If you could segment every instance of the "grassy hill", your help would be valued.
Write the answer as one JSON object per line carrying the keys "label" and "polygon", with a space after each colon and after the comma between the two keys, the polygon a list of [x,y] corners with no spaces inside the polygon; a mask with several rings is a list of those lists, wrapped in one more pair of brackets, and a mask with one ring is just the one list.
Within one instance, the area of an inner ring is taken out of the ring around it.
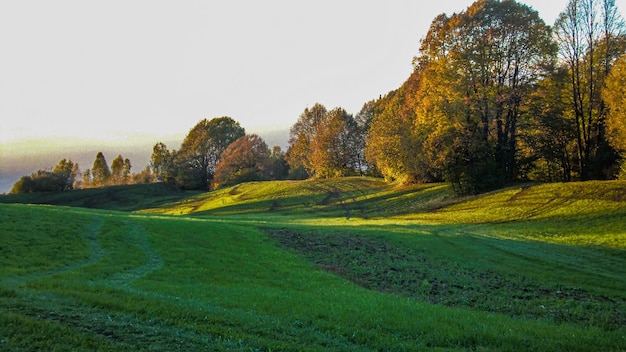
{"label": "grassy hill", "polygon": [[0,196],[0,203],[17,203],[58,205],[109,210],[130,211],[138,210],[156,206],[177,200],[184,199],[199,192],[182,191],[176,187],[160,183],[154,184],[125,185],[86,189],[82,189],[64,192],[47,192],[23,194],[10,194]]}
{"label": "grassy hill", "polygon": [[250,183],[209,193],[182,193],[159,185],[93,190],[89,197],[79,191],[20,200],[58,205],[0,204],[0,350],[313,350],[447,350],[518,351],[522,350],[617,351],[626,349],[626,182],[599,182],[519,186],[471,198],[455,199],[444,184],[399,188],[368,177],[318,181]]}

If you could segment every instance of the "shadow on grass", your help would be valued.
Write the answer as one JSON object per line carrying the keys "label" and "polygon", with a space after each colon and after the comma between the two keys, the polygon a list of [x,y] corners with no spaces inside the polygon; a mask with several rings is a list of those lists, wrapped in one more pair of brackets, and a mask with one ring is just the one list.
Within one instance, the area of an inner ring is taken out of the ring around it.
{"label": "shadow on grass", "polygon": [[390,189],[384,192],[379,189],[334,186],[306,185],[312,194],[276,197],[272,199],[250,200],[233,204],[227,204],[208,210],[195,212],[190,215],[199,216],[220,216],[262,214],[269,214],[291,216],[305,215],[319,217],[330,217],[361,218],[365,219],[408,214],[418,211],[432,211],[460,200],[451,197],[448,188],[442,185],[438,184],[400,189]]}

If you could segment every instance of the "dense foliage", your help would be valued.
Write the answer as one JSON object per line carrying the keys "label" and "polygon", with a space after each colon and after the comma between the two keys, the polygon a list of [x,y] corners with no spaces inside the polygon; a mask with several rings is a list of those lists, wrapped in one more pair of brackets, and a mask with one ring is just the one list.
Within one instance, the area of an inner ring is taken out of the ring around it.
{"label": "dense foliage", "polygon": [[40,170],[28,176],[21,177],[14,185],[10,193],[14,194],[40,192],[56,192],[70,190],[74,188],[74,180],[78,172],[78,164],[66,159],[62,159],[51,171],[45,170]]}
{"label": "dense foliage", "polygon": [[271,169],[270,152],[269,148],[263,139],[257,135],[246,135],[239,138],[227,147],[220,157],[222,161],[217,165],[215,173],[215,183],[220,186],[226,186],[251,181],[268,180],[271,176]]}
{"label": "dense foliage", "polygon": [[[626,150],[625,93],[626,42],[625,27],[613,0],[570,0],[553,27],[546,25],[535,10],[514,0],[477,0],[464,11],[451,15],[441,14],[434,19],[419,48],[419,54],[413,59],[414,71],[399,88],[365,104],[355,117],[340,107],[329,110],[319,103],[305,109],[291,128],[287,152],[269,150],[260,136],[248,136],[238,122],[229,117],[202,120],[190,130],[178,151],[169,149],[161,142],[154,146],[149,169],[142,171],[143,179],[174,184],[186,189],[211,190],[218,184],[225,185],[251,180],[282,179],[328,178],[369,174],[406,183],[449,182],[458,194],[481,193],[519,180],[564,181],[616,178]],[[109,167],[100,152],[91,169],[83,172],[82,187],[133,183],[130,161],[118,156]],[[24,178],[16,184],[15,191],[31,192],[42,189],[69,189],[65,186],[50,186],[55,173],[41,172]]]}
{"label": "dense foliage", "polygon": [[377,101],[366,150],[368,159],[389,179],[398,179],[414,182],[426,182],[443,179],[451,183],[458,193],[479,193],[519,179],[557,180],[568,181],[572,179],[605,179],[614,177],[617,158],[615,143],[609,145],[605,128],[614,133],[617,119],[606,119],[609,109],[604,99],[619,100],[624,95],[614,88],[606,88],[617,96],[601,95],[607,76],[613,67],[615,60],[625,52],[622,22],[613,1],[571,1],[555,25],[554,33],[531,8],[513,1],[479,0],[463,12],[451,16],[441,15],[434,19],[428,33],[421,41],[420,55],[414,59],[415,71],[400,88]]}
{"label": "dense foliage", "polygon": [[287,152],[287,159],[292,172],[292,178],[316,177],[320,178],[339,177],[362,174],[367,168],[364,158],[364,138],[369,127],[368,117],[362,115],[357,119],[340,107],[329,111],[321,104],[317,103],[311,109],[306,108],[290,131],[289,148]]}

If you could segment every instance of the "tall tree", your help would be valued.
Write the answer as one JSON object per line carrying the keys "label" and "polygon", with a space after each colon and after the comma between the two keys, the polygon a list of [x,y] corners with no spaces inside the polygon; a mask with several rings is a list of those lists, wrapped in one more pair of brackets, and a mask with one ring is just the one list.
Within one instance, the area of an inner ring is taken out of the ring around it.
{"label": "tall tree", "polygon": [[108,165],[104,156],[102,152],[98,152],[94,161],[93,165],[91,169],[92,180],[91,181],[91,185],[97,187],[106,185],[109,181],[111,173]]}
{"label": "tall tree", "polygon": [[413,181],[409,163],[415,155],[415,150],[421,146],[414,143],[412,126],[414,121],[413,111],[408,109],[408,105],[404,105],[406,83],[396,91],[390,92],[376,103],[379,107],[372,118],[370,130],[368,134],[365,150],[366,160],[377,168],[384,178],[389,181],[400,180],[409,182]]}
{"label": "tall tree", "polygon": [[308,164],[311,165],[311,171],[317,177],[325,178],[330,177],[339,177],[354,174],[358,163],[358,154],[356,138],[360,138],[357,133],[357,126],[353,117],[341,108],[336,108],[324,114],[310,142],[310,153],[308,157]]}
{"label": "tall tree", "polygon": [[363,105],[361,109],[354,118],[354,121],[356,125],[353,134],[352,143],[354,144],[350,147],[354,152],[354,166],[357,172],[361,176],[368,172],[373,173],[375,172],[367,161],[365,152],[367,139],[376,109],[376,100],[371,100]]}
{"label": "tall tree", "polygon": [[306,108],[297,121],[290,129],[289,147],[287,151],[287,158],[292,174],[297,173],[301,174],[299,178],[304,178],[312,176],[314,167],[310,160],[311,150],[311,143],[323,118],[327,114],[327,109],[321,104],[317,103],[311,108]]}
{"label": "tall tree", "polygon": [[110,183],[114,185],[118,185],[122,184],[122,178],[124,166],[124,158],[120,155],[119,155],[112,161],[110,171]]}
{"label": "tall tree", "polygon": [[[421,56],[415,60],[431,82],[446,86],[449,92],[441,97],[432,97],[437,91],[422,91],[422,95],[437,106],[419,111],[417,122],[443,118],[453,129],[443,126],[438,122],[424,125],[447,132],[454,131],[452,139],[454,147],[448,157],[448,178],[483,184],[478,188],[462,187],[472,192],[498,186],[517,177],[516,160],[520,120],[528,117],[525,110],[534,85],[546,72],[554,60],[555,49],[550,30],[535,11],[512,0],[478,0],[464,12],[448,17],[443,15],[436,18],[421,45]],[[468,149],[474,151],[469,161]]]}
{"label": "tall tree", "polygon": [[165,144],[159,141],[153,148],[153,150],[150,161],[150,167],[158,182],[175,183],[176,167],[175,163],[176,153],[175,151],[170,152]]}
{"label": "tall tree", "polygon": [[549,76],[538,82],[535,91],[531,94],[528,112],[530,117],[525,124],[525,132],[521,137],[521,153],[523,173],[524,178],[546,182],[571,181],[574,174],[574,167],[576,152],[576,130],[572,119],[568,118],[567,112],[568,80],[569,75],[566,69],[558,68]]}
{"label": "tall tree", "polygon": [[623,55],[615,65],[606,80],[606,87],[603,92],[603,97],[609,110],[606,120],[607,138],[612,147],[621,153],[622,163],[620,178],[626,178],[626,55]]}
{"label": "tall tree", "polygon": [[623,51],[617,44],[623,32],[623,24],[613,0],[570,0],[566,8],[560,15],[555,24],[555,28],[561,55],[568,69],[570,77],[570,112],[575,123],[578,160],[578,168],[582,179],[603,178],[609,176],[603,173],[616,159],[606,157],[613,152],[608,150],[604,126],[607,110],[601,95],[601,89],[614,61]]}
{"label": "tall tree", "polygon": [[127,158],[124,160],[122,172],[122,183],[125,184],[129,184],[131,181],[131,170],[132,166],[130,160]]}
{"label": "tall tree", "polygon": [[177,154],[177,161],[178,169],[177,182],[185,188],[206,190],[210,188],[212,181],[214,177],[215,169],[220,160],[220,155],[232,142],[245,135],[245,131],[238,122],[229,117],[221,117],[210,120],[204,119],[194,126],[190,131],[183,142],[181,148]]}

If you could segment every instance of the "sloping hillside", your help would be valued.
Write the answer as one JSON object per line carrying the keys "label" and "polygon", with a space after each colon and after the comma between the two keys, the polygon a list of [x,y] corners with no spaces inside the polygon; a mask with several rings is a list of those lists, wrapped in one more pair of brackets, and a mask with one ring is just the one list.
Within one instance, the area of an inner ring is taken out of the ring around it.
{"label": "sloping hillside", "polygon": [[222,216],[236,214],[253,216],[254,214],[310,217],[314,216],[348,218],[374,218],[430,210],[459,201],[452,196],[448,187],[442,184],[422,185],[403,187],[386,183],[379,179],[371,178],[352,177],[353,178],[297,181],[252,182],[199,195],[151,209],[144,210],[143,212],[178,215],[218,215]]}
{"label": "sloping hillside", "polygon": [[24,194],[12,194],[0,196],[0,203],[45,204],[99,209],[108,210],[131,211],[154,207],[171,202],[189,197],[199,192],[182,191],[175,187],[160,183],[155,184],[127,185],[75,190],[64,192],[48,192]]}
{"label": "sloping hillside", "polygon": [[[159,184],[11,198],[16,201],[54,202],[72,207],[0,204],[0,346],[0,350],[299,350],[459,350],[511,351],[528,350],[626,350],[626,198],[626,183],[618,181],[518,186],[474,197],[456,198],[442,184],[399,187],[367,177],[330,180],[251,183],[208,193],[185,193]],[[80,208],[89,205],[117,211]]]}

